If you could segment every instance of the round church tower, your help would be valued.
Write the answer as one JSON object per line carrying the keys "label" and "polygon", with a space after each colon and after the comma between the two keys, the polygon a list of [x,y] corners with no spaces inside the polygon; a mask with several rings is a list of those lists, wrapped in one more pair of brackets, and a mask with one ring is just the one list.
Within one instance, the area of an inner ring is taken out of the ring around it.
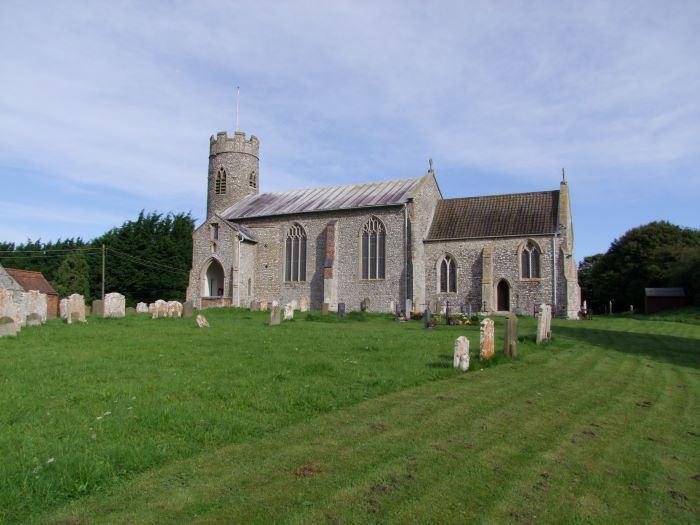
{"label": "round church tower", "polygon": [[233,137],[229,138],[226,132],[220,132],[210,138],[210,149],[208,179],[207,212],[207,220],[215,213],[220,213],[249,196],[259,194],[259,140],[253,135],[247,140],[244,132],[236,131]]}

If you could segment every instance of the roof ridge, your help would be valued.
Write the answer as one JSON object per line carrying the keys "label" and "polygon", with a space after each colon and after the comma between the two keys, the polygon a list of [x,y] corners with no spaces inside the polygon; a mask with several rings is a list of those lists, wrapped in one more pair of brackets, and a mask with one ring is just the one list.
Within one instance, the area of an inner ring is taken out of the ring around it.
{"label": "roof ridge", "polygon": [[362,186],[367,186],[392,183],[414,181],[420,180],[423,177],[411,177],[413,178],[393,179],[369,182],[324,186],[309,188],[298,188],[284,191],[274,192],[266,192],[251,196],[249,197],[254,198],[263,195],[277,195],[299,191],[305,191],[328,190],[335,188],[353,187]]}
{"label": "roof ridge", "polygon": [[456,197],[445,199],[441,199],[441,201],[451,201],[483,198],[500,197],[518,196],[543,194],[554,193],[561,191],[556,189],[554,190],[546,190],[527,192],[510,193],[502,194],[485,195],[464,197]]}
{"label": "roof ridge", "polygon": [[11,270],[19,272],[32,273],[39,274],[43,276],[43,272],[39,271],[28,270],[13,268],[8,267],[4,266],[5,270]]}

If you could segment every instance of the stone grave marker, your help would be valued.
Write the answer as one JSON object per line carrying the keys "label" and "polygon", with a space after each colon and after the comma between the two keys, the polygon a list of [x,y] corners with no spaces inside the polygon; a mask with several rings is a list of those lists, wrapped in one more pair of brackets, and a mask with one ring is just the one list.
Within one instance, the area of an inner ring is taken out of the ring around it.
{"label": "stone grave marker", "polygon": [[269,319],[269,325],[272,326],[279,325],[280,323],[280,310],[279,305],[275,306],[274,306],[270,312]]}
{"label": "stone grave marker", "polygon": [[389,313],[390,311],[393,315],[395,313],[396,309],[396,302],[392,300],[389,304]]}
{"label": "stone grave marker", "polygon": [[39,326],[43,323],[42,322],[40,314],[34,312],[27,315],[26,320],[26,326],[30,327],[35,326]]}
{"label": "stone grave marker", "polygon": [[370,310],[371,302],[370,303],[370,298],[366,297],[361,303],[361,311],[365,312]]}
{"label": "stone grave marker", "polygon": [[406,299],[405,304],[405,315],[406,317],[410,317],[412,310],[413,306],[412,301],[411,299]]}
{"label": "stone grave marker", "polygon": [[294,316],[294,307],[292,303],[288,303],[285,307],[284,314],[284,320],[286,321],[293,320]]}
{"label": "stone grave marker", "polygon": [[292,302],[287,304],[291,304],[293,310],[297,310],[299,309],[298,302],[295,298],[294,300],[290,301]]}
{"label": "stone grave marker", "polygon": [[138,313],[134,307],[126,307],[125,310],[125,314],[129,315]]}
{"label": "stone grave marker", "polygon": [[167,317],[168,313],[168,303],[161,299],[159,299],[154,303],[155,307],[155,313],[153,314],[153,318],[162,318]]}
{"label": "stone grave marker", "polygon": [[186,301],[183,305],[183,311],[182,316],[185,318],[189,318],[193,316],[194,314],[194,306],[192,301]]}
{"label": "stone grave marker", "polygon": [[209,324],[207,320],[204,316],[200,314],[201,315],[197,315],[196,319],[196,323],[199,328],[209,328]]}
{"label": "stone grave marker", "polygon": [[59,315],[61,319],[67,320],[68,314],[68,298],[64,298],[60,300],[59,305]]}
{"label": "stone grave marker", "polygon": [[328,315],[329,307],[329,303],[325,302],[322,304],[321,315]]}
{"label": "stone grave marker", "polygon": [[481,322],[480,335],[480,359],[485,360],[491,359],[494,355],[494,341],[495,337],[494,330],[494,320],[487,318]]}
{"label": "stone grave marker", "polygon": [[103,307],[103,316],[106,318],[119,318],[125,316],[125,297],[121,294],[114,292],[105,295]]}
{"label": "stone grave marker", "polygon": [[516,315],[510,312],[505,319],[504,351],[504,355],[511,357],[517,357],[518,335],[518,320]]}
{"label": "stone grave marker", "polygon": [[423,316],[424,326],[425,329],[431,328],[430,324],[431,316],[431,311],[429,308],[425,308]]}
{"label": "stone grave marker", "polygon": [[453,367],[458,368],[464,371],[468,370],[470,365],[469,348],[469,340],[464,336],[460,336],[455,340],[454,352]]}
{"label": "stone grave marker", "polygon": [[265,301],[261,301],[260,303],[259,301],[259,310],[264,312],[269,310],[269,303]]}
{"label": "stone grave marker", "polygon": [[104,304],[102,300],[98,299],[97,299],[92,302],[92,314],[101,317],[103,317],[104,310],[103,307]]}
{"label": "stone grave marker", "polygon": [[259,306],[258,302],[253,300],[253,301],[250,302],[249,310],[252,312],[256,312],[259,310]]}
{"label": "stone grave marker", "polygon": [[301,312],[307,312],[308,310],[308,301],[306,297],[307,296],[302,296],[299,301],[299,308]]}
{"label": "stone grave marker", "polygon": [[13,318],[5,316],[0,317],[0,337],[16,336],[17,332],[17,326]]}
{"label": "stone grave marker", "polygon": [[536,344],[540,344],[550,339],[551,335],[551,307],[545,304],[541,304],[538,319],[536,338]]}
{"label": "stone grave marker", "polygon": [[274,306],[279,306],[280,304],[278,300],[273,300],[269,306],[272,308],[276,307]]}
{"label": "stone grave marker", "polygon": [[176,301],[170,301],[167,303],[168,313],[167,313],[168,317],[175,317],[179,318],[182,317],[183,306],[180,302]]}
{"label": "stone grave marker", "polygon": [[147,313],[149,312],[149,308],[147,304],[143,302],[139,302],[136,307],[136,312],[139,313]]}
{"label": "stone grave marker", "polygon": [[342,318],[343,317],[345,317],[345,303],[339,303],[338,306],[338,316]]}
{"label": "stone grave marker", "polygon": [[73,294],[67,298],[66,311],[66,323],[71,324],[74,322],[85,322],[86,320],[85,304],[83,295],[78,294]]}

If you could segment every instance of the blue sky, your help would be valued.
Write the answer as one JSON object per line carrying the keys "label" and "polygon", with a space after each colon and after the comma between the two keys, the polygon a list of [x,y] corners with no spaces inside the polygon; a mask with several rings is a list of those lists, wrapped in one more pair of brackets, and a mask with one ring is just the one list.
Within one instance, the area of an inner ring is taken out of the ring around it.
{"label": "blue sky", "polygon": [[432,156],[443,195],[451,197],[557,189],[564,166],[572,193],[577,259],[603,251],[629,228],[658,219],[699,229],[700,158],[700,1],[654,1],[316,2],[18,2],[4,0],[0,5],[0,240],[92,238],[146,210],[190,212],[200,221],[204,217],[209,135],[235,127],[235,86],[241,85],[240,129],[261,139],[260,190],[267,191],[421,176]]}

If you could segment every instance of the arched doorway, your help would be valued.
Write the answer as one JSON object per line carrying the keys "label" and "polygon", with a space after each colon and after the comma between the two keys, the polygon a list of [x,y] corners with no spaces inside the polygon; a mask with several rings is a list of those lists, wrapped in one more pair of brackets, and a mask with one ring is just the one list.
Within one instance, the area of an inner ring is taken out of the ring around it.
{"label": "arched doorway", "polygon": [[510,290],[508,282],[505,280],[501,280],[497,286],[497,311],[510,311]]}
{"label": "arched doorway", "polygon": [[224,294],[224,270],[220,263],[216,260],[212,259],[207,267],[204,279],[202,294],[203,297],[222,297]]}

